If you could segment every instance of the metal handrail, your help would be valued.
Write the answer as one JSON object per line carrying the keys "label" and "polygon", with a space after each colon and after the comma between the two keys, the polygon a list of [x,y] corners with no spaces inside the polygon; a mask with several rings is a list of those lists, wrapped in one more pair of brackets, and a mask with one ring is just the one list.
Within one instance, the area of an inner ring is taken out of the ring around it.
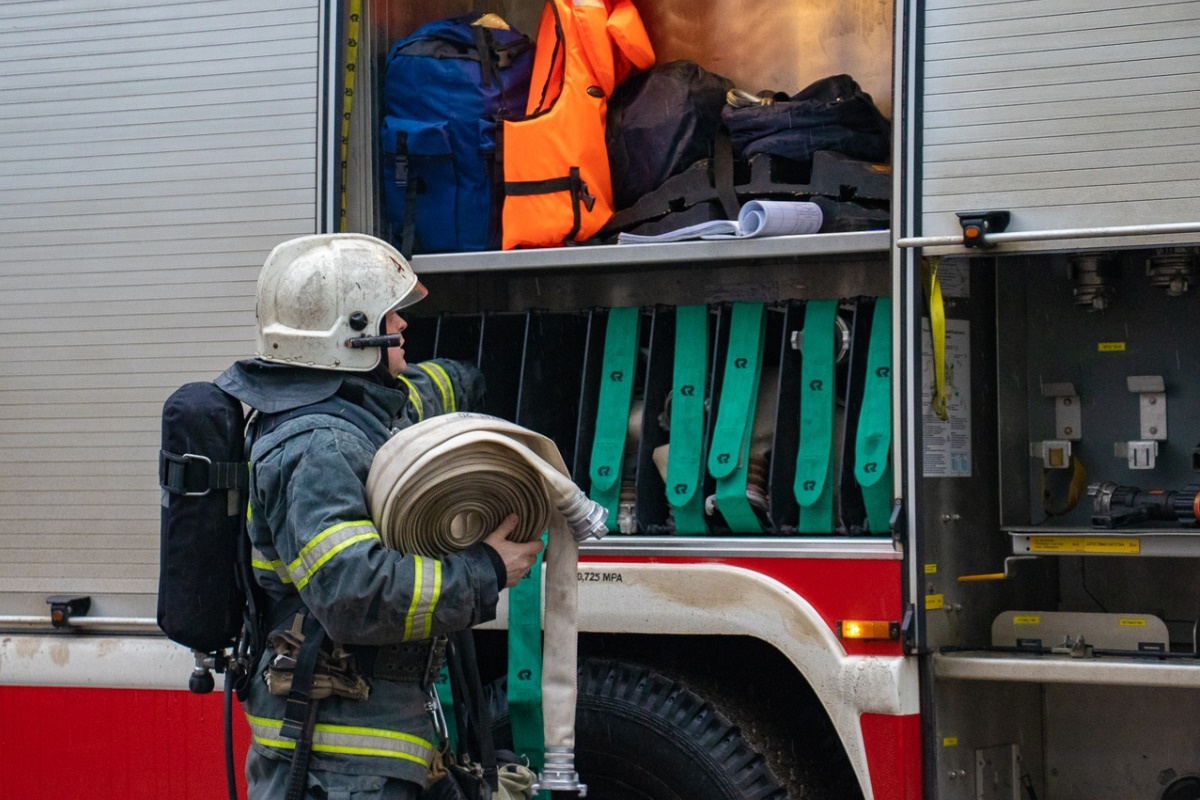
{"label": "metal handrail", "polygon": [[0,615],[0,628],[9,627],[23,627],[62,630],[73,628],[110,629],[118,628],[125,629],[133,628],[160,631],[157,621],[152,618],[128,617],[100,617],[76,616],[70,617],[64,625],[55,628],[49,616],[27,615]]}
{"label": "metal handrail", "polygon": [[[996,244],[1068,239],[1081,239],[1164,234],[1181,234],[1200,233],[1200,222],[1115,226],[1034,231],[1010,231],[986,234],[983,239],[985,244]],[[903,248],[918,248],[963,245],[963,236],[950,236],[904,237],[896,241],[897,246]]]}

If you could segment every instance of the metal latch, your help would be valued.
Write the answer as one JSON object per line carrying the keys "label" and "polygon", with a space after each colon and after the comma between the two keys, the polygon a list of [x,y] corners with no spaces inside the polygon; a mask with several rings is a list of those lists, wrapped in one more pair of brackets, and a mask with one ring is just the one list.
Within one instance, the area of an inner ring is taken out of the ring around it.
{"label": "metal latch", "polygon": [[1043,396],[1053,398],[1055,403],[1055,438],[1031,443],[1030,448],[1030,456],[1041,459],[1045,469],[1066,469],[1071,466],[1072,442],[1081,440],[1081,406],[1080,399],[1072,383],[1044,383],[1041,388]]}
{"label": "metal latch", "polygon": [[90,609],[91,600],[90,596],[55,595],[46,598],[46,602],[51,608],[51,624],[56,628],[68,627],[73,616],[85,616]]}
{"label": "metal latch", "polygon": [[1159,442],[1167,440],[1167,431],[1165,383],[1161,375],[1127,376],[1128,391],[1139,395],[1140,439],[1114,443],[1114,456],[1126,459],[1128,468],[1132,470],[1146,470],[1154,468],[1159,450]]}

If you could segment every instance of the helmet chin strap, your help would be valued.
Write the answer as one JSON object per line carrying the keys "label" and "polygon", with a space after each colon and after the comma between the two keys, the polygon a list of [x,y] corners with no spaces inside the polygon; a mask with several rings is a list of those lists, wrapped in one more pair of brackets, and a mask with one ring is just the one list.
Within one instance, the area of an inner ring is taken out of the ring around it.
{"label": "helmet chin strap", "polygon": [[386,313],[379,323],[380,335],[372,337],[361,337],[347,341],[347,345],[351,347],[377,347],[380,352],[380,361],[369,374],[372,380],[388,388],[397,388],[401,385],[397,378],[390,373],[389,363],[389,349],[394,346],[399,347],[401,340],[401,334],[387,334],[385,325]]}
{"label": "helmet chin strap", "polygon": [[367,373],[362,373],[369,379],[387,388],[399,388],[402,384],[396,377],[392,375],[388,369],[385,357],[374,369]]}

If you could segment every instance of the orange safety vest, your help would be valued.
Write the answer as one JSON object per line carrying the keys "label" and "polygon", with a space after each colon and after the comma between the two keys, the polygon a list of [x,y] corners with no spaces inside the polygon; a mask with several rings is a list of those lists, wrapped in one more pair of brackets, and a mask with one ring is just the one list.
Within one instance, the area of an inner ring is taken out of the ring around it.
{"label": "orange safety vest", "polygon": [[526,118],[502,122],[499,130],[505,197],[502,215],[503,249],[554,246],[593,237],[610,218],[614,210],[605,134],[607,103],[615,87],[635,70],[652,67],[656,56],[632,0],[547,0],[539,25]]}

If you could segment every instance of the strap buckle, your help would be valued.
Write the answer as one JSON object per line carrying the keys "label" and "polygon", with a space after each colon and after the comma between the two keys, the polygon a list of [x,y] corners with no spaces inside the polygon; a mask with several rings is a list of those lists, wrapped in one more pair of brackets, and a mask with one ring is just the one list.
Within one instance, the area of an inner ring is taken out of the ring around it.
{"label": "strap buckle", "polygon": [[439,636],[431,639],[421,685],[425,687],[432,687],[439,675],[445,660],[445,654],[448,640],[447,636]]}
{"label": "strap buckle", "polygon": [[[160,482],[163,487],[174,494],[191,497],[208,495],[211,490],[211,483],[209,477],[209,473],[212,463],[211,459],[202,455],[190,453],[179,455],[160,450]],[[205,487],[202,491],[188,491],[189,483],[187,479],[188,467],[193,462],[203,464],[202,475],[204,479],[190,483],[193,485],[201,485]]]}

